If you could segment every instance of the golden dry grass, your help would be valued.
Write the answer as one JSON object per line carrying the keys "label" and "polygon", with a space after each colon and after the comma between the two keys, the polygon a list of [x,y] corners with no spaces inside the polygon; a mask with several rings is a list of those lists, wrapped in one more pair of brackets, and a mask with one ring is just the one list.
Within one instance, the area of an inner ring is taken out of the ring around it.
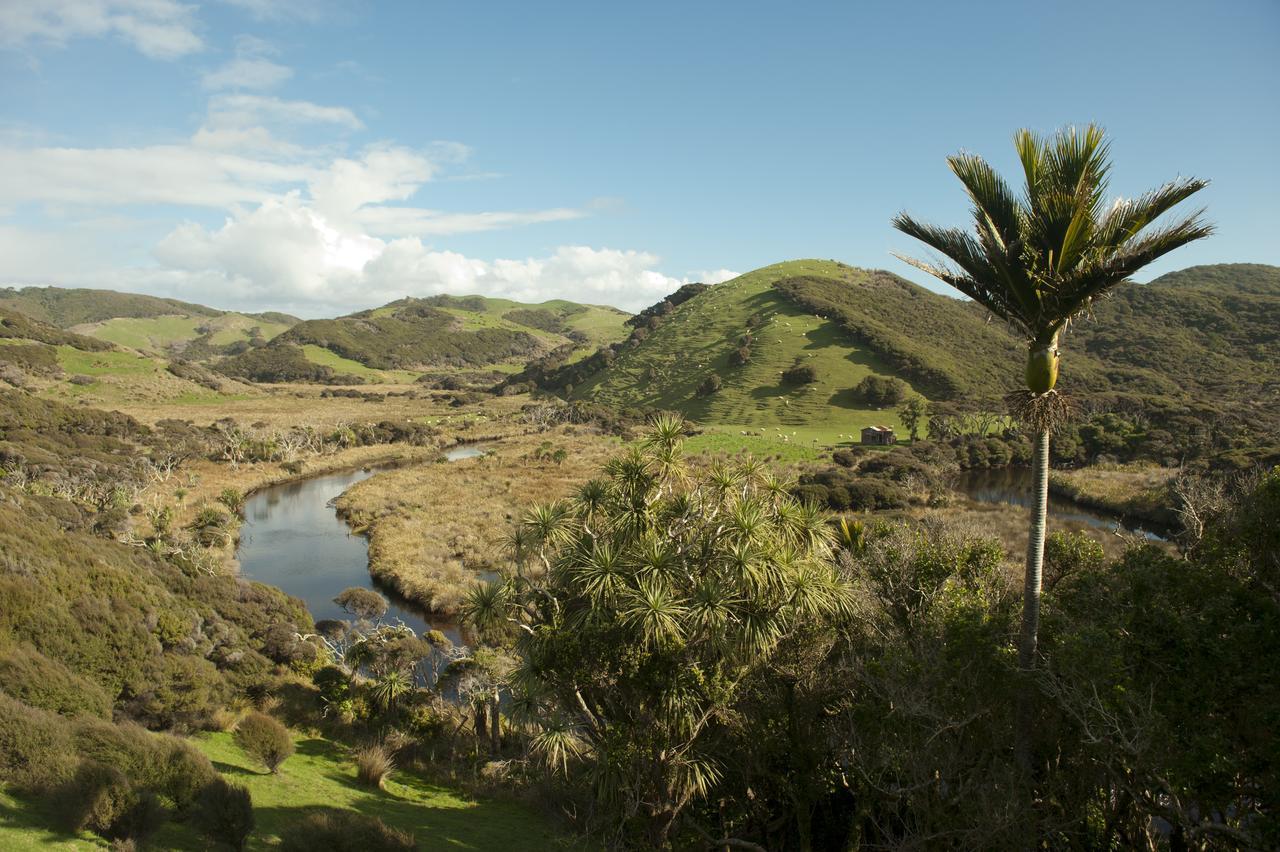
{"label": "golden dry grass", "polygon": [[[352,487],[336,501],[339,511],[355,529],[369,535],[370,573],[429,610],[446,615],[456,613],[468,587],[501,565],[503,539],[528,505],[567,495],[597,472],[606,459],[620,448],[619,440],[572,427],[561,427],[544,433],[516,435],[487,446],[488,456],[443,464],[421,464],[381,473]],[[558,448],[568,453],[560,464],[545,456]]]}
{"label": "golden dry grass", "polygon": [[1050,481],[1053,493],[1084,505],[1166,525],[1176,523],[1176,518],[1172,510],[1169,487],[1179,472],[1173,468],[1134,464],[1130,465],[1097,465],[1075,470],[1052,471]]}

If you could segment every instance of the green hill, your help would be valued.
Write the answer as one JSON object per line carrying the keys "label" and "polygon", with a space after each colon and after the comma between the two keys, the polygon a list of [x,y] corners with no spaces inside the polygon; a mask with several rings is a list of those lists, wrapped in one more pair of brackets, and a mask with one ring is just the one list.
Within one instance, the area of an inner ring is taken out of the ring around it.
{"label": "green hill", "polygon": [[[1000,405],[999,397],[1019,381],[1023,344],[1001,324],[990,320],[975,304],[934,293],[885,271],[860,270],[834,261],[800,260],[769,266],[697,293],[680,304],[642,313],[662,318],[622,345],[558,376],[574,397],[616,407],[646,407],[678,410],[704,424],[743,430],[763,428],[823,440],[878,423],[897,425],[892,404],[879,408],[858,390],[864,379],[901,381],[906,392],[965,405]],[[1224,265],[1189,268],[1146,284],[1125,286],[1070,329],[1064,339],[1064,389],[1079,398],[1114,398],[1119,395],[1238,416],[1263,424],[1277,421],[1280,309],[1280,268],[1252,265]],[[797,366],[812,368],[813,382],[788,382],[783,374]],[[556,387],[556,371],[542,382]]]}
{"label": "green hill", "polygon": [[475,296],[438,296],[425,299],[405,298],[382,307],[337,318],[302,321],[259,349],[223,361],[217,368],[224,373],[262,381],[411,381],[421,372],[466,370],[508,373],[521,369],[527,361],[557,350],[577,358],[626,336],[625,322],[629,315],[614,308],[579,304],[560,300],[532,304]]}
{"label": "green hill", "polygon": [[256,342],[265,342],[298,322],[297,318],[274,312],[251,314],[225,311],[172,299],[106,290],[76,288],[29,287],[21,289],[0,289],[0,307],[79,334],[137,350],[198,360],[239,351]]}
{"label": "green hill", "polygon": [[[966,349],[989,364],[1014,352],[1013,338],[965,311],[959,303],[910,284],[888,273],[856,269],[834,261],[800,260],[769,266],[708,289],[667,312],[664,320],[618,353],[610,366],[578,385],[572,396],[614,406],[640,406],[679,410],[701,423],[744,429],[766,428],[796,434],[797,439],[827,439],[874,424],[898,425],[893,405],[877,406],[855,390],[866,377],[900,378],[907,391],[935,398],[997,395],[1004,387],[1004,377],[992,370],[968,371],[944,343],[953,334],[965,338]],[[813,382],[787,382],[783,374],[797,366],[813,368]],[[720,379],[720,389],[707,393],[704,386],[713,375]],[[855,330],[844,320],[857,314],[863,323]],[[912,317],[911,325],[902,328],[901,317]]]}

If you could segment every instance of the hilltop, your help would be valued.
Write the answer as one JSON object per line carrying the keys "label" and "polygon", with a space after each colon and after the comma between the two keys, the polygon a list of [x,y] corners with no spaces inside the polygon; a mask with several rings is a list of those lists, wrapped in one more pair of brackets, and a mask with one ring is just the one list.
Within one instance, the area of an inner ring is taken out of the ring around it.
{"label": "hilltop", "polygon": [[226,354],[235,354],[253,345],[264,343],[299,321],[296,317],[274,312],[253,314],[222,310],[168,298],[98,289],[42,287],[29,287],[21,289],[0,289],[0,307],[78,334],[141,351],[200,360]]}
{"label": "hilltop", "polygon": [[437,296],[423,299],[405,298],[381,307],[333,319],[306,320],[295,325],[263,347],[223,362],[217,369],[227,374],[260,381],[411,381],[425,371],[495,371],[497,375],[521,369],[528,360],[556,351],[573,358],[625,337],[628,314],[617,309],[558,300],[535,304],[476,296]]}

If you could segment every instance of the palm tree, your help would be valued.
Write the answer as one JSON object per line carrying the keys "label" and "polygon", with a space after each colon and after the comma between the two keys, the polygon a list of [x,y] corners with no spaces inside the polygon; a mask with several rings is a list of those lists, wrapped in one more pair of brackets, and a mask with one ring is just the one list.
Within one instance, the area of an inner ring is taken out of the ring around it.
{"label": "palm tree", "polygon": [[[1013,413],[1035,432],[1034,470],[1019,656],[1020,667],[1027,672],[1035,667],[1047,504],[1049,434],[1065,413],[1064,402],[1055,390],[1059,367],[1059,339],[1072,320],[1090,311],[1092,303],[1148,264],[1175,249],[1209,235],[1213,229],[1201,219],[1202,209],[1182,219],[1156,226],[1157,219],[1208,184],[1198,179],[1177,179],[1134,199],[1119,199],[1107,206],[1108,146],[1101,129],[1091,124],[1081,132],[1071,127],[1048,139],[1023,129],[1013,139],[1024,172],[1025,188],[1019,197],[981,157],[963,153],[948,158],[948,165],[965,187],[973,205],[974,233],[922,224],[903,212],[891,221],[894,227],[939,252],[946,260],[936,265],[905,257],[900,258],[954,287],[1012,326],[1028,343],[1024,390],[1009,396]],[[1030,719],[1024,712],[1016,733],[1019,762],[1030,770]]]}

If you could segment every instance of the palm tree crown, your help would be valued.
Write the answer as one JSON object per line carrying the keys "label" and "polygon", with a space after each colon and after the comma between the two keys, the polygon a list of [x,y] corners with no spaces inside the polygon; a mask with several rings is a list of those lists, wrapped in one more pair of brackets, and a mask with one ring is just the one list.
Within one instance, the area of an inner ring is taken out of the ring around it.
{"label": "palm tree crown", "polygon": [[963,153],[947,158],[951,169],[962,182],[973,204],[974,232],[922,224],[904,212],[893,219],[894,227],[930,246],[950,261],[939,265],[904,257],[900,258],[951,285],[1015,327],[1029,342],[1033,360],[1039,352],[1045,363],[1039,372],[1029,363],[1028,384],[1034,393],[1050,391],[1057,376],[1057,337],[1072,319],[1089,310],[1092,301],[1164,254],[1213,232],[1201,218],[1202,210],[1163,226],[1152,226],[1164,214],[1208,184],[1195,178],[1174,180],[1135,199],[1118,199],[1107,206],[1108,146],[1102,130],[1092,124],[1080,132],[1072,127],[1046,139],[1028,130],[1018,131],[1014,140],[1026,183],[1020,198],[983,158]]}

